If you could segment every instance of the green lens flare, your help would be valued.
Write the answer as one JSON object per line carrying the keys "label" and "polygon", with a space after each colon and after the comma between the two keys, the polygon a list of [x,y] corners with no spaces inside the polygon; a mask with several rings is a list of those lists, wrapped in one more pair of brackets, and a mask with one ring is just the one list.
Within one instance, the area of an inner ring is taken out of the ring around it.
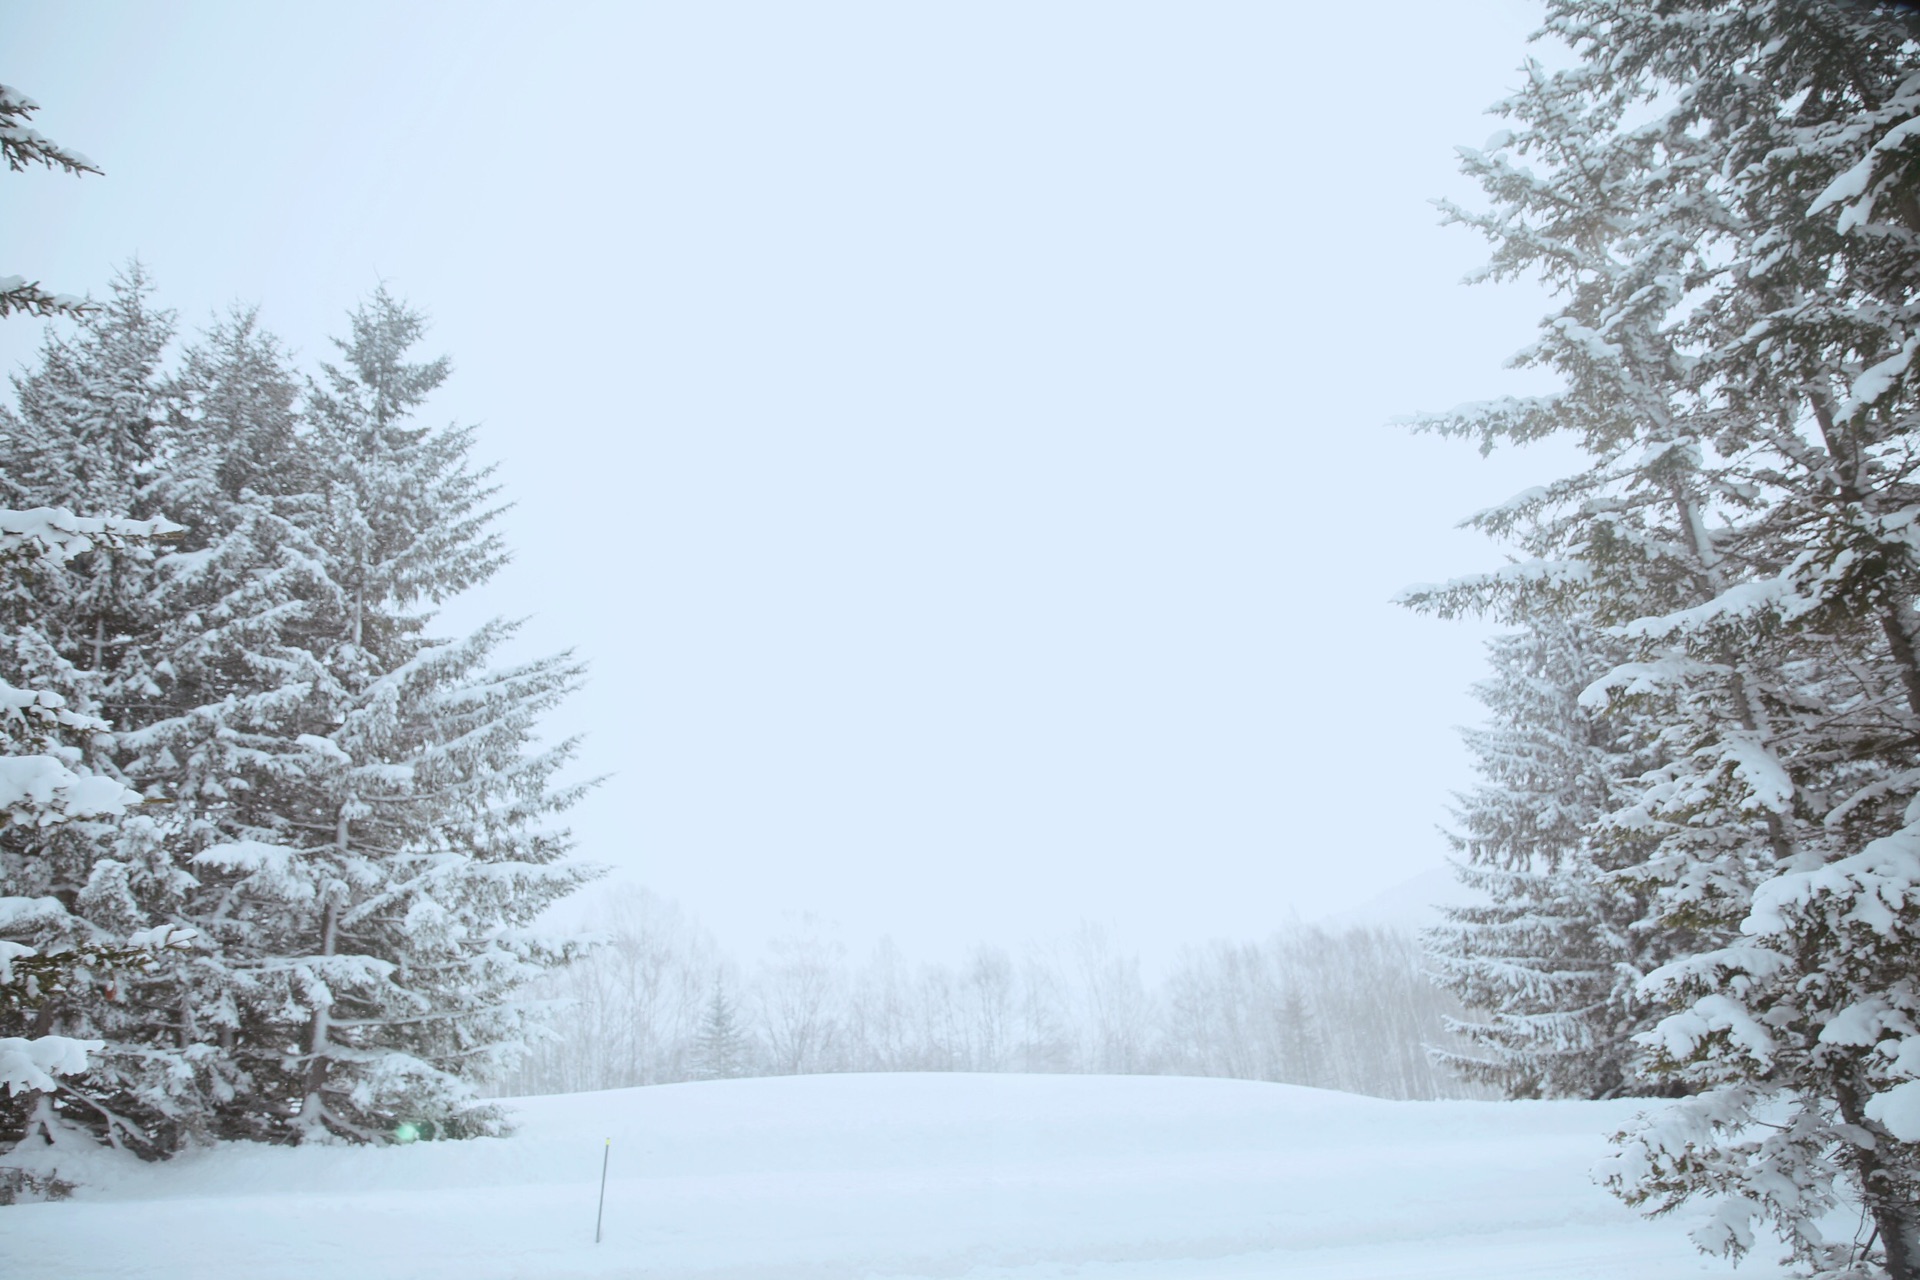
{"label": "green lens flare", "polygon": [[395,1140],[401,1143],[406,1143],[414,1141],[419,1138],[419,1130],[415,1125],[403,1122],[397,1126],[394,1132]]}

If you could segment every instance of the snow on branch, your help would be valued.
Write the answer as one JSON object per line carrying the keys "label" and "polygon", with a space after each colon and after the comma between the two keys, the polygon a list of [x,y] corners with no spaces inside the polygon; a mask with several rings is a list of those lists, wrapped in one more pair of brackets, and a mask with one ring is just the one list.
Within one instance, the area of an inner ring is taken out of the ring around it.
{"label": "snow on branch", "polygon": [[1406,587],[1393,598],[1395,603],[1445,618],[1486,612],[1529,591],[1575,590],[1591,581],[1591,567],[1582,561],[1534,559],[1514,562],[1493,571],[1459,577],[1440,584],[1424,583]]}
{"label": "snow on branch", "polygon": [[1584,688],[1578,696],[1578,705],[1590,710],[1604,709],[1613,697],[1635,697],[1669,692],[1704,676],[1725,674],[1727,668],[1676,655],[1645,662],[1621,663]]}
{"label": "snow on branch", "polygon": [[0,151],[12,171],[23,171],[35,163],[74,174],[103,172],[90,159],[78,152],[54,142],[30,127],[27,122],[40,108],[38,103],[14,87],[0,84]]}
{"label": "snow on branch", "polygon": [[77,772],[50,755],[0,757],[0,820],[0,825],[46,827],[74,820],[123,814],[129,806],[141,803],[140,795],[109,777]]}
{"label": "snow on branch", "polygon": [[44,1036],[31,1039],[16,1037],[0,1037],[0,1081],[11,1095],[37,1090],[50,1091],[58,1087],[55,1076],[84,1073],[88,1068],[88,1054],[104,1049],[104,1041],[83,1040],[60,1036]]}
{"label": "snow on branch", "polygon": [[64,508],[43,507],[24,510],[0,509],[0,559],[38,559],[61,563],[95,549],[120,549],[148,539],[169,539],[185,532],[185,527],[162,519],[142,520],[108,517],[81,517]]}
{"label": "snow on branch", "polygon": [[59,316],[76,316],[99,309],[100,305],[83,296],[48,292],[36,281],[29,281],[18,275],[0,276],[0,317],[20,313],[42,317]]}
{"label": "snow on branch", "polygon": [[1754,891],[1750,912],[1740,929],[1751,937],[1788,933],[1798,917],[1817,912],[1839,927],[1854,926],[1888,937],[1913,929],[1913,913],[1920,908],[1920,826],[1910,826],[1872,842],[1860,853],[1809,871],[1780,875],[1762,884]]}

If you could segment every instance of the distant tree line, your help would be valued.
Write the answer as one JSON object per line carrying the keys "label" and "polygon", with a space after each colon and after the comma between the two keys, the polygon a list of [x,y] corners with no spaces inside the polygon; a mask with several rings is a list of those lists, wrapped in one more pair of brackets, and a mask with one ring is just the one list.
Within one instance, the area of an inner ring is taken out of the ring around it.
{"label": "distant tree line", "polygon": [[1139,960],[1096,927],[1018,953],[982,945],[957,964],[912,962],[889,940],[857,962],[823,930],[808,927],[769,943],[766,958],[747,970],[672,904],[632,889],[603,901],[598,949],[535,984],[535,993],[556,1003],[565,1033],[541,1043],[497,1088],[503,1094],[568,1092],[736,1076],[861,1071],[940,1071],[1180,1074],[1280,1081],[1405,1099],[1486,1095],[1435,1063],[1428,1050],[1462,1051],[1446,1022],[1464,1013],[1458,1001],[1423,977],[1419,939],[1409,930],[1290,926],[1259,945],[1220,943],[1187,950],[1159,981],[1144,980]]}

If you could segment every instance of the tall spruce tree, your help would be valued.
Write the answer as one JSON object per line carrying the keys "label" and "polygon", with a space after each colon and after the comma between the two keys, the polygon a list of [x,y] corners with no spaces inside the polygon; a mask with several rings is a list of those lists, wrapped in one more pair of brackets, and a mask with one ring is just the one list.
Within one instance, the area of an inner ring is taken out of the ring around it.
{"label": "tall spruce tree", "polygon": [[497,621],[458,642],[430,637],[431,606],[485,579],[503,560],[486,473],[470,467],[471,431],[418,425],[411,415],[447,374],[447,361],[409,362],[424,321],[382,290],[354,314],[341,365],[308,391],[308,426],[299,438],[316,492],[292,502],[285,519],[300,548],[296,606],[276,611],[273,634],[236,643],[297,677],[250,711],[246,786],[229,788],[211,821],[221,837],[193,857],[202,881],[192,915],[219,941],[218,968],[228,976],[232,1052],[247,1063],[251,1094],[230,1107],[256,1136],[283,1139],[472,1131],[495,1122],[473,1103],[472,1080],[517,1053],[530,1013],[512,998],[515,987],[571,950],[528,927],[546,906],[581,883],[588,871],[561,861],[569,842],[545,822],[581,793],[552,783],[575,744],[535,749],[537,719],[577,684],[582,668],[566,655],[500,668],[489,663],[516,625]]}
{"label": "tall spruce tree", "polygon": [[194,859],[245,829],[248,793],[267,790],[322,669],[308,644],[310,606],[328,590],[314,529],[325,506],[314,492],[315,467],[300,432],[297,380],[274,340],[260,331],[252,313],[235,312],[187,351],[175,386],[177,409],[164,424],[156,501],[189,525],[183,537],[157,567],[154,599],[159,695],[124,718],[116,740],[122,770],[155,802],[157,841],[191,876],[168,908],[171,919],[191,922],[202,944],[150,979],[133,1004],[149,1019],[152,1039],[173,1049],[174,1079],[195,1093],[187,1136],[273,1138],[284,1124],[284,1111],[263,1088],[262,1063],[280,1062],[247,1035],[242,1013],[266,993],[247,963],[230,962],[253,944],[248,925],[207,895],[208,872]]}
{"label": "tall spruce tree", "polygon": [[31,1006],[41,1028],[100,1042],[88,1072],[63,1081],[67,1119],[34,1112],[153,1156],[202,1138],[359,1139],[486,1130],[498,1119],[474,1101],[474,1085],[517,1054],[534,1015],[514,990],[573,949],[531,928],[535,916],[590,873],[563,860],[569,840],[550,820],[581,793],[554,783],[575,744],[538,745],[537,720],[578,682],[581,667],[566,656],[500,666],[493,658],[516,625],[497,621],[460,640],[431,635],[432,606],[488,577],[503,560],[486,473],[470,465],[471,431],[418,424],[411,415],[446,375],[446,361],[409,361],[423,321],[382,291],[354,315],[340,366],[303,389],[276,343],[244,312],[217,324],[169,375],[160,364],[170,327],[135,269],[71,339],[49,339],[40,367],[16,382],[18,410],[0,418],[9,497],[179,511],[189,524],[158,557],[123,538],[96,536],[72,555],[40,558],[32,591],[15,587],[8,599],[25,624],[7,638],[5,678],[70,719],[69,772],[98,769],[145,802],[128,818],[8,825],[7,892],[62,909],[10,915],[17,944],[147,948],[109,982],[69,984]]}
{"label": "tall spruce tree", "polygon": [[[1648,893],[1645,926],[1691,930],[1697,950],[1647,974],[1635,988],[1668,1012],[1642,1039],[1650,1071],[1693,1093],[1625,1136],[1609,1181],[1628,1200],[1665,1211],[1702,1192],[1716,1197],[1700,1245],[1739,1256],[1765,1220],[1817,1274],[1920,1276],[1920,835],[1909,819],[1920,779],[1920,683],[1913,604],[1920,590],[1912,439],[1920,388],[1912,372],[1920,218],[1912,187],[1920,121],[1914,30],[1889,6],[1808,0],[1550,0],[1546,31],[1570,44],[1578,65],[1554,74],[1533,66],[1520,93],[1500,108],[1516,125],[1466,161],[1494,201],[1487,213],[1453,212],[1494,240],[1493,276],[1535,272],[1564,299],[1525,359],[1561,373],[1564,393],[1454,413],[1428,424],[1494,446],[1567,431],[1589,455],[1585,471],[1530,494],[1482,526],[1507,534],[1518,516],[1536,521],[1509,570],[1416,595],[1425,605],[1592,618],[1630,648],[1581,700],[1657,725],[1658,760],[1622,786],[1587,838],[1638,849],[1637,861],[1616,871]],[[1875,1229],[1861,1242],[1826,1240],[1819,1221],[1845,1199],[1859,1203]]]}
{"label": "tall spruce tree", "polygon": [[[78,351],[49,341],[40,377],[15,382],[24,415],[0,412],[0,494],[45,504],[31,510],[0,510],[0,612],[6,624],[0,666],[0,931],[14,936],[0,939],[0,1030],[31,1032],[0,1037],[0,1070],[11,1110],[25,1115],[14,1134],[55,1140],[55,1075],[88,1075],[88,1090],[68,1090],[91,1110],[110,1139],[134,1126],[96,1100],[168,1096],[170,1072],[153,1070],[136,1045],[119,1044],[112,1060],[90,1059],[106,1041],[49,1033],[98,1031],[80,1012],[89,994],[119,1002],[124,983],[188,934],[172,928],[141,929],[124,863],[94,858],[138,793],[91,770],[110,724],[94,713],[107,687],[106,625],[132,620],[130,580],[141,580],[153,536],[179,527],[124,518],[139,502],[158,350],[165,343],[167,320],[148,310],[138,266],[115,282],[115,306],[106,313],[88,299],[52,294],[18,276],[0,278],[0,317],[14,312],[91,317]],[[38,105],[15,89],[0,85],[0,154],[15,173],[37,164],[76,175],[99,172],[89,160],[29,127]],[[42,414],[65,415],[93,437],[93,453],[73,454]],[[91,606],[95,634],[84,675],[73,654],[72,623]],[[0,1184],[0,1200],[18,1198],[21,1177]],[[85,469],[61,474],[61,455]],[[63,499],[96,513],[76,518]]]}
{"label": "tall spruce tree", "polygon": [[[151,286],[137,263],[116,276],[109,301],[85,311],[71,336],[48,334],[38,366],[15,379],[17,411],[0,415],[0,441],[12,500],[40,508],[153,518],[163,427],[173,411],[172,389],[161,365],[172,318],[151,305]],[[157,557],[151,539],[107,539],[42,564],[20,636],[21,674],[113,730],[149,714],[160,695],[154,587]],[[108,1140],[152,1155],[173,1148],[192,1126],[191,1073],[181,1071],[176,1038],[154,1021],[142,996],[156,982],[164,986],[179,956],[113,983],[79,984],[42,1003],[37,1016],[103,1045],[88,1073],[65,1083],[69,1116]],[[67,823],[41,841],[34,864],[81,934],[96,946],[115,947],[170,925],[191,877],[165,844],[163,815],[144,806],[117,821]],[[154,798],[121,768],[113,733],[99,730],[84,737],[84,764]]]}
{"label": "tall spruce tree", "polygon": [[1479,891],[1482,902],[1446,909],[1447,924],[1427,932],[1428,959],[1440,981],[1481,1017],[1451,1022],[1478,1048],[1476,1054],[1436,1051],[1440,1061],[1472,1080],[1497,1087],[1509,1097],[1606,1097],[1646,1091],[1652,1083],[1636,1077],[1634,1035],[1650,1027],[1655,1008],[1634,991],[1639,978],[1685,949],[1691,938],[1648,923],[1646,889],[1611,872],[1636,865],[1636,849],[1598,840],[1595,825],[1608,811],[1625,780],[1653,764],[1631,718],[1581,707],[1578,694],[1612,667],[1622,646],[1582,622],[1542,615],[1528,629],[1500,636],[1488,646],[1495,675],[1476,690],[1493,717],[1490,726],[1466,735],[1484,782],[1460,799],[1453,841],[1461,880]]}

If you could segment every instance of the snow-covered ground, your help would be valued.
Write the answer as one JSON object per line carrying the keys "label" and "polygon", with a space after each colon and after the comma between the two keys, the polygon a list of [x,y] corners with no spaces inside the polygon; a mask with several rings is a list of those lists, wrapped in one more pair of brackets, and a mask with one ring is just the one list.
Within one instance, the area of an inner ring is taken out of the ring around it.
{"label": "snow-covered ground", "polygon": [[[1007,1280],[1073,1275],[1086,1280],[1381,1280],[1406,1277],[1668,1280],[1727,1269],[1694,1253],[1678,1219],[1644,1223],[1590,1183],[1589,1170],[1636,1104],[1392,1102],[1267,1083],[1166,1078],[961,1075],[852,1075],[716,1082],[515,1101],[521,1128],[513,1138],[367,1149],[231,1147],[187,1156],[160,1167],[99,1160],[74,1200],[0,1209],[0,1275],[18,1278],[152,1277],[156,1280],[560,1280],[567,1277],[730,1278],[974,1277]],[[595,1200],[605,1139],[612,1138],[604,1244],[593,1244]],[[1746,1280],[1781,1276],[1769,1251],[1740,1268]]]}

